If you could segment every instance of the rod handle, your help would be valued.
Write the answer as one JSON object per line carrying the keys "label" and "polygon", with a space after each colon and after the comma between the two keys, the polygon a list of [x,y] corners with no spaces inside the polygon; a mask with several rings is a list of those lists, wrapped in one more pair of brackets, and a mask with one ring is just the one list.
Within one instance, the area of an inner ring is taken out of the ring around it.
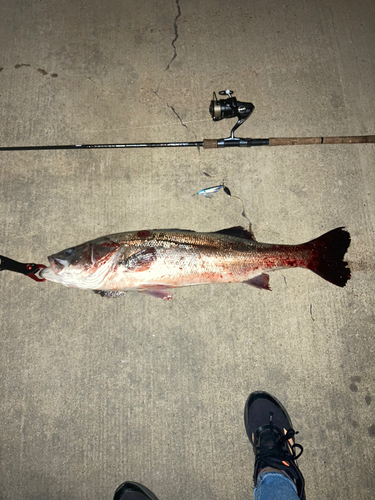
{"label": "rod handle", "polygon": [[218,140],[214,139],[204,139],[203,142],[203,148],[206,149],[216,149],[218,146]]}
{"label": "rod handle", "polygon": [[306,137],[284,138],[269,138],[269,144],[271,146],[296,145],[333,144],[344,144],[375,143],[375,135],[369,135],[367,136],[350,136],[328,137]]}

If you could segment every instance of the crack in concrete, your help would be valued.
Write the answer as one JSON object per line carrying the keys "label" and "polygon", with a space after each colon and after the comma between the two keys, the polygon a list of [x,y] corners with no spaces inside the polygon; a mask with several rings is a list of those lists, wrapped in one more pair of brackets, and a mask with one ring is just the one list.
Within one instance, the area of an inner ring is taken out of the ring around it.
{"label": "crack in concrete", "polygon": [[175,115],[176,115],[180,122],[182,126],[186,128],[187,129],[188,129],[187,125],[183,123],[182,119],[181,118],[174,108],[175,107],[171,106],[167,103],[166,102],[167,107],[172,110]]}
{"label": "crack in concrete", "polygon": [[312,321],[316,321],[315,320],[312,313],[312,304],[310,304],[310,314]]}
{"label": "crack in concrete", "polygon": [[178,32],[177,20],[181,15],[181,11],[180,7],[179,0],[175,0],[175,1],[177,8],[177,14],[174,20],[174,28],[175,36],[172,42],[172,46],[174,50],[174,53],[169,63],[165,69],[165,71],[169,70],[170,67],[172,63],[177,56],[177,52],[176,48],[175,43],[177,40],[179,35]]}
{"label": "crack in concrete", "polygon": [[151,92],[154,94],[160,99],[160,96],[158,94],[161,84],[163,81],[163,80],[162,78],[158,85],[156,90]]}

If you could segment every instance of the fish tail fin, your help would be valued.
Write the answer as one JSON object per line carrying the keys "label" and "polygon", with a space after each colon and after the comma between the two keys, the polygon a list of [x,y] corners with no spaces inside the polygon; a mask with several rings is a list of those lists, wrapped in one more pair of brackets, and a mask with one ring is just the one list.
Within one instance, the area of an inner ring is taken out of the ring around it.
{"label": "fish tail fin", "polygon": [[311,257],[306,267],[326,280],[340,287],[344,287],[351,276],[350,268],[347,266],[347,262],[343,261],[344,256],[350,244],[351,239],[349,232],[342,227],[338,227],[307,243],[302,246],[309,250]]}

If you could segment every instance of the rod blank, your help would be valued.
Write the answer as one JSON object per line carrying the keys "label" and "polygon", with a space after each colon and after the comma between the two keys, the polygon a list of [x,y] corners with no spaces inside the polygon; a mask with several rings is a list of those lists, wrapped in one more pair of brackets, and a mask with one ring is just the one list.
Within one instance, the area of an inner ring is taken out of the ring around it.
{"label": "rod blank", "polygon": [[140,143],[106,144],[92,144],[70,145],[52,145],[28,146],[0,147],[0,151],[29,151],[52,150],[61,150],[84,149],[111,149],[134,148],[181,147],[203,147],[203,141],[196,141],[194,142],[178,142],[156,143]]}

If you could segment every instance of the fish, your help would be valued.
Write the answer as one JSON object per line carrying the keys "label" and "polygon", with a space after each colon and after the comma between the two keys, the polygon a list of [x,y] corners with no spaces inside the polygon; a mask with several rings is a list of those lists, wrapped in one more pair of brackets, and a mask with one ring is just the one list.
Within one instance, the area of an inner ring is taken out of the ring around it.
{"label": "fish", "polygon": [[351,276],[347,262],[342,261],[350,243],[350,233],[340,226],[304,244],[290,245],[257,242],[252,232],[240,226],[236,226],[214,232],[197,232],[189,230],[171,229],[141,230],[107,235],[64,250],[48,257],[50,266],[40,271],[41,278],[70,287],[93,290],[103,296],[114,297],[124,295],[125,291],[135,290],[168,300],[172,299],[171,290],[178,287],[218,283],[244,283],[261,289],[270,290],[268,271],[297,267],[309,269],[327,281],[339,287],[344,287]]}

